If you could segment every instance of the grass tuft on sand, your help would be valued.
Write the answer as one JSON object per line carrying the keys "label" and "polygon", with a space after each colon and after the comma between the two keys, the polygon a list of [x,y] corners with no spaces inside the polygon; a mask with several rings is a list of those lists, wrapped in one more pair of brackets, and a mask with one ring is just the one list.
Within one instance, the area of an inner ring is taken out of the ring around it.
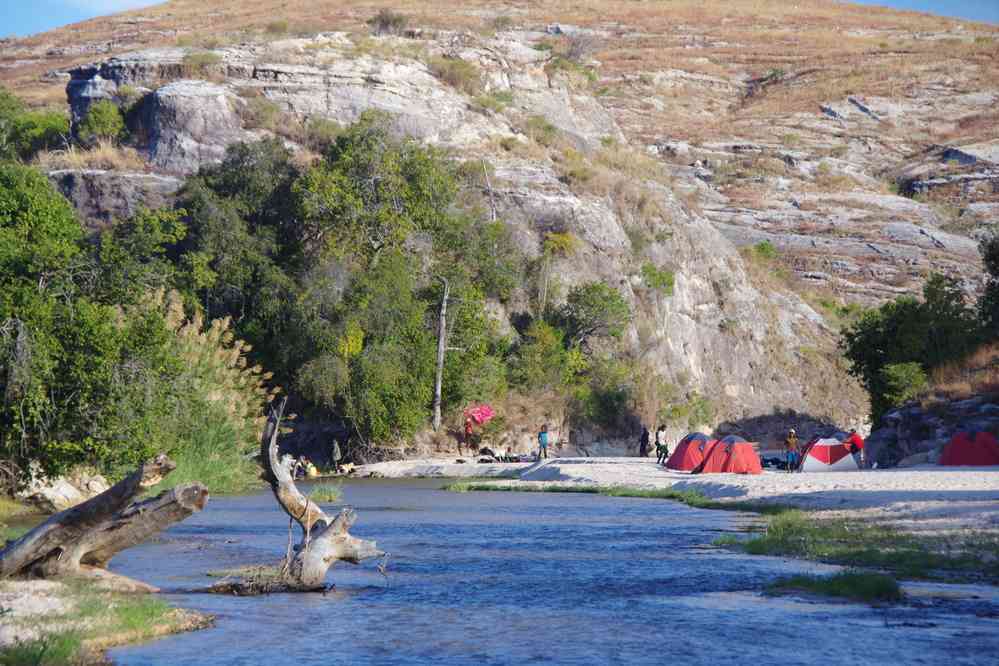
{"label": "grass tuft on sand", "polygon": [[900,602],[904,597],[898,582],[891,576],[885,574],[859,571],[847,571],[828,576],[819,576],[797,575],[779,579],[766,587],[769,594],[784,594],[802,592],[869,603]]}
{"label": "grass tuft on sand", "polygon": [[[65,603],[66,611],[36,613],[20,612],[16,607],[5,621],[11,623],[15,630],[21,628],[23,634],[37,637],[0,648],[0,666],[30,664],[41,666],[72,664],[106,663],[99,653],[107,647],[146,640],[153,637],[208,626],[209,617],[173,608],[163,600],[153,595],[118,594],[101,590],[88,581],[69,581],[56,586],[43,588],[34,594],[44,597],[52,597]],[[4,586],[32,584],[7,581]]]}
{"label": "grass tuft on sand", "polygon": [[322,483],[314,486],[309,494],[310,499],[318,503],[332,503],[337,502],[342,498],[343,494],[342,485],[334,483]]}

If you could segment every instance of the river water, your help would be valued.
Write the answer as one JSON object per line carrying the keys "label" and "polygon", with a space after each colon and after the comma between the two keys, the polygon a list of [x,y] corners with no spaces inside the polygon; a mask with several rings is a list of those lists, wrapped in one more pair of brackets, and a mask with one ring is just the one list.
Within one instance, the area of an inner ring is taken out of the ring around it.
{"label": "river water", "polygon": [[[359,518],[352,533],[375,540],[390,554],[386,577],[370,562],[357,567],[341,563],[330,572],[337,589],[329,594],[277,595],[249,598],[196,594],[168,594],[171,604],[217,614],[216,627],[109,652],[115,664],[265,664],[272,666],[316,664],[515,664],[548,663],[582,664],[739,663],[772,664],[992,664],[999,651],[999,597],[988,588],[978,588],[979,598],[940,601],[918,597],[911,603],[886,610],[860,605],[761,595],[762,586],[779,574],[828,571],[823,565],[732,553],[708,545],[721,534],[747,528],[753,516],[695,509],[671,502],[574,494],[484,492],[457,494],[441,491],[439,481],[359,481],[346,483],[344,500],[356,508]],[[212,499],[206,510],[169,530],[161,540],[121,553],[111,569],[168,588],[190,588],[209,583],[206,570],[278,560],[287,543],[287,521],[268,493]]]}

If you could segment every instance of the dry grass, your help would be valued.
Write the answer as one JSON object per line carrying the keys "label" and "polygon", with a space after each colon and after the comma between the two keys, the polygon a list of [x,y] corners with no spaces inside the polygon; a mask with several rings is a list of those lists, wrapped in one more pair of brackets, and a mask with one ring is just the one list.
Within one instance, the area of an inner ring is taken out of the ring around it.
{"label": "dry grass", "polygon": [[70,146],[67,150],[49,151],[42,151],[35,157],[35,164],[44,170],[75,169],[88,169],[130,171],[145,171],[147,166],[145,161],[137,151],[129,147],[119,146],[109,141],[102,141],[90,149],[84,149],[77,146]]}
{"label": "dry grass", "polygon": [[947,364],[934,370],[931,379],[931,386],[926,395],[951,400],[965,399],[977,395],[999,395],[999,343],[992,343],[981,347],[974,353],[965,359]]}

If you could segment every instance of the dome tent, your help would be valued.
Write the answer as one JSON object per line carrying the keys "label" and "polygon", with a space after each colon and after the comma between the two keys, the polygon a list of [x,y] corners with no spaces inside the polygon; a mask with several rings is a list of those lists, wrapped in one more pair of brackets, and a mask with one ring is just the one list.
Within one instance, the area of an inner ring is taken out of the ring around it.
{"label": "dome tent", "polygon": [[964,432],[957,432],[944,449],[939,461],[939,465],[950,466],[986,466],[999,465],[999,442],[993,434],[986,432],[979,432],[975,434]]}
{"label": "dome tent", "polygon": [[753,444],[745,441],[740,437],[731,435],[713,443],[708,450],[703,461],[691,473],[726,473],[749,474],[762,474],[762,466],[758,455],[754,449]]}
{"label": "dome tent", "polygon": [[850,445],[834,437],[816,438],[807,444],[802,453],[801,462],[799,466],[800,471],[807,472],[859,471],[860,467],[850,450]]}
{"label": "dome tent", "polygon": [[680,441],[675,450],[667,461],[666,468],[681,471],[691,471],[702,463],[709,448],[715,441],[703,433],[695,432],[687,435]]}

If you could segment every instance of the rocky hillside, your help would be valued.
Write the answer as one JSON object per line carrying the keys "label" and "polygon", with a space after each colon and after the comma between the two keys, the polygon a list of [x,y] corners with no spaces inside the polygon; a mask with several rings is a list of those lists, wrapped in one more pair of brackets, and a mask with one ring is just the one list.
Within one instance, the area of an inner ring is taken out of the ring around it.
{"label": "rocky hillside", "polygon": [[[537,257],[549,233],[570,234],[581,241],[577,250],[554,261],[552,289],[598,278],[620,289],[637,313],[625,337],[629,352],[648,368],[648,404],[683,404],[693,418],[763,438],[792,422],[822,421],[858,426],[867,410],[861,390],[847,375],[835,349],[836,329],[862,306],[917,289],[930,270],[960,277],[974,291],[982,279],[975,237],[999,218],[999,30],[987,26],[817,0],[701,2],[463,3],[461,11],[432,12],[422,3],[390,5],[408,17],[406,26],[386,25],[382,35],[366,23],[383,3],[271,1],[205,3],[179,0],[1,45],[0,79],[39,104],[67,101],[76,120],[97,100],[109,99],[125,108],[139,156],[110,169],[56,169],[51,176],[95,225],[169,199],[186,175],[219,158],[230,143],[278,134],[309,159],[310,138],[327,120],[346,125],[370,108],[391,113],[399,130],[448,149],[459,158],[485,212],[508,223],[525,254]],[[493,308],[501,323],[530,307],[536,286],[527,284],[513,301]]]}

